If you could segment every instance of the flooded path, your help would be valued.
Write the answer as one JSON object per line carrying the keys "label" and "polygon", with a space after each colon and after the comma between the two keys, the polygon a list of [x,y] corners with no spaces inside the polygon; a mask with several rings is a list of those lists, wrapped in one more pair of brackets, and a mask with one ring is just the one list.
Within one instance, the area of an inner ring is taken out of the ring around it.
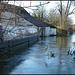
{"label": "flooded path", "polygon": [[[1,65],[0,72],[0,73],[15,74],[75,74],[75,59],[73,59],[71,55],[67,55],[67,49],[68,51],[70,46],[71,48],[73,44],[71,43],[74,42],[75,42],[75,35],[71,35],[73,36],[63,37],[55,37],[57,36],[51,37],[47,37],[42,40],[38,42],[32,46],[26,49],[26,50],[19,54],[14,56],[14,57],[11,58],[5,61],[8,61],[2,64],[4,65]],[[51,52],[55,53],[55,57],[51,57],[50,55],[50,51]],[[48,45],[48,49],[46,51],[45,49]]]}

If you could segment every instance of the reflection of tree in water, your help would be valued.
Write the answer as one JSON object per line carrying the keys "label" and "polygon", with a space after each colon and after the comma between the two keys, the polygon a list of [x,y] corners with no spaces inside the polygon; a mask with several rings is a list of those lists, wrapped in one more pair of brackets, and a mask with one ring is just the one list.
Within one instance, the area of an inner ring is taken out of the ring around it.
{"label": "reflection of tree in water", "polygon": [[57,37],[57,44],[59,51],[58,58],[59,62],[58,69],[58,73],[62,72],[61,71],[62,65],[62,59],[63,61],[62,56],[63,56],[62,53],[62,49],[67,47],[67,38],[65,37]]}
{"label": "reflection of tree in water", "polygon": [[65,74],[66,72],[69,73],[68,70],[69,72],[70,67],[69,67],[67,62],[70,60],[67,60],[66,56],[67,54],[66,53],[68,48],[68,44],[70,44],[70,38],[68,37],[57,37],[57,43],[59,51],[58,58],[59,62],[58,69],[58,73],[63,73],[63,70]]}
{"label": "reflection of tree in water", "polygon": [[61,50],[63,48],[67,48],[67,37],[57,37],[57,44],[59,49]]}

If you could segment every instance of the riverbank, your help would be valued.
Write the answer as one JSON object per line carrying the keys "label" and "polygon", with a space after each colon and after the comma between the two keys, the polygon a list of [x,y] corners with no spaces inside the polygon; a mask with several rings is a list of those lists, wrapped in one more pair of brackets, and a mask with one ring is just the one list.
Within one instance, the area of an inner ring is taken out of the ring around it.
{"label": "riverbank", "polygon": [[[38,42],[36,43],[32,46],[28,48],[26,48],[22,51],[16,55],[15,55],[12,57],[8,59],[4,60],[4,61],[0,67],[0,74],[75,74],[75,59],[72,59],[74,58],[70,55],[67,55],[67,50],[69,50],[69,46],[70,47],[74,44],[71,42],[75,42],[75,35],[71,35],[69,36],[58,37],[56,36],[50,37],[46,37]],[[50,53],[49,52],[55,53],[55,57],[52,57],[46,54],[46,53]],[[48,45],[48,49],[46,51],[45,48],[47,48]]]}

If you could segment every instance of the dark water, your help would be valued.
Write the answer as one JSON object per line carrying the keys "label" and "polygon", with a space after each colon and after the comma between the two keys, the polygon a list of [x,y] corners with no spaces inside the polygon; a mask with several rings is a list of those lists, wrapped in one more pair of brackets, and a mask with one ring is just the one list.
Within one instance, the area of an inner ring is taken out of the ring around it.
{"label": "dark water", "polygon": [[[74,58],[70,55],[67,55],[67,49],[68,51],[70,46],[71,48],[73,44],[71,43],[74,42],[75,42],[75,36],[73,33],[73,35],[65,37],[55,37],[57,36],[51,37],[47,37],[42,40],[38,42],[32,46],[26,49],[26,50],[19,54],[14,56],[14,57],[4,60],[7,61],[3,63],[0,67],[1,67],[0,69],[0,73],[15,74],[75,74],[75,59],[72,59]],[[51,57],[50,55],[50,51],[51,52],[55,53],[55,57]],[[46,51],[45,49],[48,45],[48,49]]]}

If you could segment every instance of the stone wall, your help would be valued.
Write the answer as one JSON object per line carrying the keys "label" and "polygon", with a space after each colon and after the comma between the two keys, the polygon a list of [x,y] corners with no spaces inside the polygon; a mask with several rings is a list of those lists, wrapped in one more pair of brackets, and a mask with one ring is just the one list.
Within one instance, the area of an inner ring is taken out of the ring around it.
{"label": "stone wall", "polygon": [[32,36],[34,37],[29,37],[20,39],[12,40],[6,42],[0,43],[0,58],[7,58],[14,54],[15,54],[21,51],[30,46],[39,40],[39,36]]}

